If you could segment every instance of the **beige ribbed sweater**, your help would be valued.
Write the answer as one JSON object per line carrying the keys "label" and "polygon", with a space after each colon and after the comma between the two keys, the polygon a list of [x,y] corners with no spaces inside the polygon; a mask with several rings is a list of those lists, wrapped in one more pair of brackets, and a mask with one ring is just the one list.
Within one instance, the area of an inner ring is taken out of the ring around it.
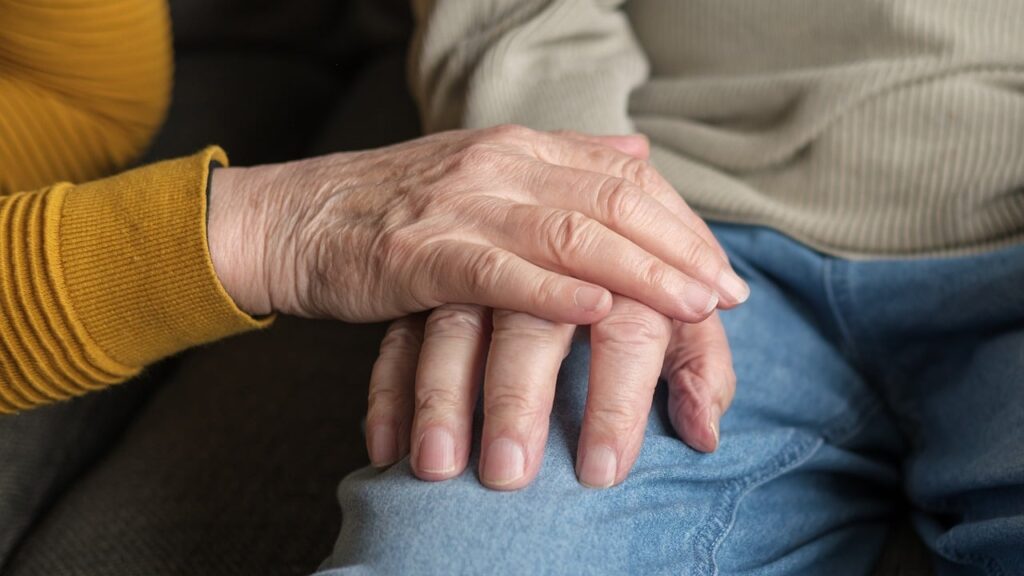
{"label": "beige ribbed sweater", "polygon": [[610,0],[417,0],[418,33],[411,65],[411,79],[428,131],[514,122],[545,129],[569,128],[600,133],[643,132],[652,139],[654,163],[704,218],[771,226],[825,252],[851,257],[918,256],[983,250],[1024,240],[1024,3],[1020,0]]}

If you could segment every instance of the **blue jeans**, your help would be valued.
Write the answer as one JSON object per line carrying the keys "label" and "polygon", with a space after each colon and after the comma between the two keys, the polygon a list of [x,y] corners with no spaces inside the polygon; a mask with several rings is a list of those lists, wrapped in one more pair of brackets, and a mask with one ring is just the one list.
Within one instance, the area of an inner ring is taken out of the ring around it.
{"label": "blue jeans", "polygon": [[823,256],[774,231],[750,226],[716,225],[714,231],[753,290],[748,303],[723,315],[739,379],[734,403],[722,422],[720,450],[706,456],[687,447],[674,434],[665,411],[665,390],[657,392],[642,452],[626,483],[601,492],[579,486],[574,473],[574,454],[588,382],[588,346],[578,343],[561,371],[545,461],[537,481],[520,492],[487,491],[475,478],[476,453],[463,476],[444,483],[415,480],[406,461],[382,472],[366,468],[351,475],[338,488],[344,523],[334,552],[320,574],[797,574],[862,575],[870,573],[897,512],[909,500],[918,532],[934,554],[938,575],[1024,575],[1024,245],[969,257],[861,262]]}

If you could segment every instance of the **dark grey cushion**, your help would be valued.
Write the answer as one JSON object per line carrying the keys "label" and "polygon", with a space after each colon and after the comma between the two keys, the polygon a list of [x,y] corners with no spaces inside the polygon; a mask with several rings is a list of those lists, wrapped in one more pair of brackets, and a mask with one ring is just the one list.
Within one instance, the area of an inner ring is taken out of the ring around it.
{"label": "dark grey cushion", "polygon": [[165,366],[157,366],[148,371],[147,375],[128,386],[122,386],[84,397],[13,416],[0,417],[0,569],[56,495],[60,493],[103,454],[108,446],[116,440],[144,400],[154,381],[162,373]]}
{"label": "dark grey cushion", "polygon": [[283,319],[270,330],[230,340],[186,355],[110,452],[57,501],[29,535],[5,573],[12,575],[158,575],[307,574],[328,555],[341,523],[333,493],[338,479],[366,462],[359,422],[365,410],[366,383],[382,330],[379,325],[356,327],[333,323]]}

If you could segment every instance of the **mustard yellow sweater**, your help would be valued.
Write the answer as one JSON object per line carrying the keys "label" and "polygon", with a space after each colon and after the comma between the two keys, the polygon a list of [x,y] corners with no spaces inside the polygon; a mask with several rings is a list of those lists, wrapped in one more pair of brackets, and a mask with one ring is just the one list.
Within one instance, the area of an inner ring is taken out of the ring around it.
{"label": "mustard yellow sweater", "polygon": [[261,325],[238,309],[217,280],[208,251],[205,222],[207,170],[211,160],[226,164],[224,152],[214,146],[188,158],[159,163],[101,179],[137,157],[159,126],[168,104],[172,77],[172,51],[168,10],[163,0],[0,0],[0,412],[15,412],[121,382],[137,374],[145,365],[184,349]]}

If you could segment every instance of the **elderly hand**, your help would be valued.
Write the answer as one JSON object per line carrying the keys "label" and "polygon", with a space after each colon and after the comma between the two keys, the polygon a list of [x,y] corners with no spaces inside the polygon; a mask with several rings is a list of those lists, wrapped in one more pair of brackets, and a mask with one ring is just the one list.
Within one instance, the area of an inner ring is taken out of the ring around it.
{"label": "elderly hand", "polygon": [[[524,487],[537,475],[542,461],[558,369],[570,346],[575,327],[514,312],[492,312],[479,306],[447,305],[432,312],[426,319],[421,315],[398,320],[389,328],[371,378],[367,433],[368,449],[374,466],[386,466],[411,451],[412,471],[424,480],[444,480],[460,474],[466,468],[472,440],[472,417],[482,379],[484,416],[479,477],[488,487],[510,491]],[[591,367],[587,401],[577,455],[577,472],[580,482],[591,487],[607,487],[624,481],[639,453],[658,375],[666,379],[669,391],[669,414],[674,428],[683,440],[700,451],[713,451],[718,445],[718,421],[731,401],[736,386],[726,334],[716,313],[697,325],[673,321],[634,300],[616,295],[610,314],[590,327]]]}
{"label": "elderly hand", "polygon": [[[472,438],[472,420],[478,392],[483,389],[484,422],[479,477],[486,486],[510,491],[526,486],[535,477],[541,464],[558,371],[571,343],[575,326],[543,320],[520,312],[491,311],[481,306],[445,305],[429,314],[402,318],[390,326],[371,377],[367,423],[367,446],[373,465],[386,466],[411,452],[412,471],[423,480],[445,480],[461,473],[467,464]],[[610,314],[590,326],[591,362],[588,396],[577,454],[577,475],[584,485],[607,488],[624,480],[639,454],[653,393],[660,374],[669,383],[669,417],[678,435],[694,449],[711,452],[718,446],[720,419],[732,400],[736,384],[731,355],[723,326],[716,313],[698,324],[674,321],[633,299],[615,294]],[[666,202],[666,209],[684,220],[723,260],[728,258],[708,227],[681,202]],[[621,151],[645,161],[648,151],[645,146]],[[661,188],[672,188],[652,170],[649,175]]]}
{"label": "elderly hand", "polygon": [[626,152],[647,147],[640,137],[596,137],[538,132],[508,125],[486,130],[446,132],[378,150],[337,154],[279,165],[216,169],[211,177],[209,240],[214,267],[225,288],[243,310],[253,314],[277,312],[354,321],[389,319],[451,303],[470,303],[530,313],[555,322],[588,324],[605,317],[612,305],[611,291],[628,296],[675,320],[701,321],[717,307],[727,308],[744,301],[749,290],[703,233],[699,219],[648,164]]}

